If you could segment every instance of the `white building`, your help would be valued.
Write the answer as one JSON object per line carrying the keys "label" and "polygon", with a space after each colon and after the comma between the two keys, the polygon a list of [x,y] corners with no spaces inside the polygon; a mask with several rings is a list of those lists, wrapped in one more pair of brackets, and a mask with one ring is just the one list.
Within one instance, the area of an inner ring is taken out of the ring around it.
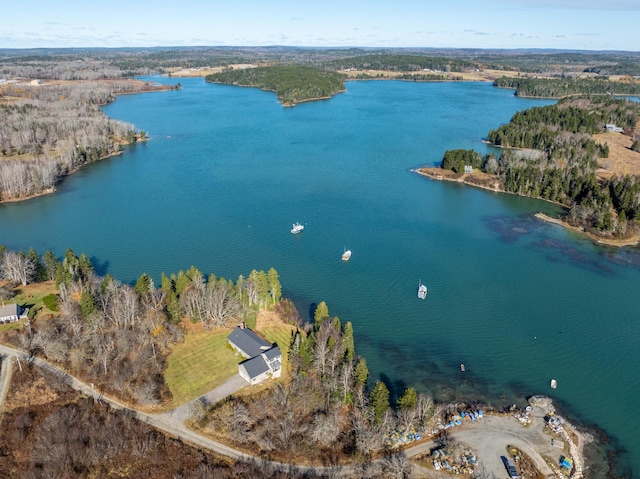
{"label": "white building", "polygon": [[232,347],[244,357],[248,359],[240,363],[238,367],[240,376],[253,385],[261,382],[269,378],[277,378],[281,376],[282,360],[282,355],[278,346],[270,343],[258,335],[253,331],[245,327],[237,327],[232,332],[227,339]]}
{"label": "white building", "polygon": [[28,309],[23,308],[17,304],[14,303],[6,305],[4,301],[0,307],[0,321],[5,323],[10,322],[15,322],[22,318],[27,318]]}

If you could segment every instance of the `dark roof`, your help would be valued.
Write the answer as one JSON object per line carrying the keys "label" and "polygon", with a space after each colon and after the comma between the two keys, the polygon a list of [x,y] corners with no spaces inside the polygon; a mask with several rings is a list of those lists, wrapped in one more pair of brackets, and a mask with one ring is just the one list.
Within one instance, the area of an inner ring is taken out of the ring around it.
{"label": "dark roof", "polygon": [[264,359],[261,355],[259,355],[241,363],[247,372],[250,378],[254,378],[270,370],[269,367]]}
{"label": "dark roof", "polygon": [[236,327],[227,338],[232,344],[246,355],[251,358],[259,355],[267,350],[272,348],[272,344],[268,342],[247,328]]}
{"label": "dark roof", "polygon": [[267,358],[267,360],[271,361],[282,355],[280,350],[278,346],[275,346],[270,349],[264,353],[265,357]]}

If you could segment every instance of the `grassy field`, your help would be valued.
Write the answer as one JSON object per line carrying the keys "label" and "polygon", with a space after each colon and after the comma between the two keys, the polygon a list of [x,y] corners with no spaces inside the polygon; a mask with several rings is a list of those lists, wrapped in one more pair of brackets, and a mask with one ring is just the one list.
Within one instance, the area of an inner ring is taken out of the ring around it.
{"label": "grassy field", "polygon": [[[230,332],[229,328],[211,332],[193,332],[185,334],[185,341],[181,344],[174,346],[173,351],[169,357],[165,380],[173,396],[173,403],[171,407],[182,404],[199,396],[220,385],[238,371],[238,363],[242,361],[241,357],[235,354],[228,344],[226,339]],[[290,325],[274,322],[264,326],[258,330],[268,341],[277,343],[282,351],[284,379],[288,370],[288,351],[292,332],[296,329]]]}
{"label": "grassy field", "polygon": [[[38,315],[36,318],[45,317],[51,314],[58,314],[52,312],[43,304],[42,299],[45,296],[49,294],[57,294],[58,292],[55,281],[47,281],[45,282],[33,283],[26,286],[20,286],[13,288],[16,296],[9,300],[6,300],[6,303],[11,303],[15,302],[21,306],[37,311]],[[6,285],[8,282],[0,282],[0,286]]]}
{"label": "grassy field", "polygon": [[186,334],[184,342],[173,347],[173,351],[169,357],[165,380],[173,396],[173,405],[179,405],[195,398],[220,385],[231,376],[237,372],[240,360],[228,344],[226,339],[230,332],[227,328],[213,332],[202,332]]}

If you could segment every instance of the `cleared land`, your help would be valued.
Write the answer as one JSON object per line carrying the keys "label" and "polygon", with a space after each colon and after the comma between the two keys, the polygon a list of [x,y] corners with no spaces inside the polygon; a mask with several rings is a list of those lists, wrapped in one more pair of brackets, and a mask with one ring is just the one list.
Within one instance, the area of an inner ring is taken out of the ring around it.
{"label": "cleared land", "polygon": [[607,179],[616,175],[633,175],[640,176],[640,153],[630,150],[633,141],[630,137],[621,133],[607,132],[591,136],[599,143],[608,144],[610,149],[609,158],[601,158],[599,161],[600,168],[596,171],[598,178],[603,179]]}
{"label": "cleared land", "polygon": [[237,372],[238,359],[226,339],[230,332],[230,329],[222,329],[210,332],[186,333],[183,343],[176,345],[168,359],[165,380],[173,396],[173,407],[193,399],[220,385]]}
{"label": "cleared land", "polygon": [[429,75],[441,75],[445,77],[445,82],[449,79],[461,78],[464,81],[481,81],[492,82],[497,78],[502,76],[515,77],[520,74],[514,71],[494,70],[487,69],[462,72],[450,72],[430,70],[412,71],[401,71],[395,72],[384,70],[360,70],[349,69],[338,71],[346,75],[348,79],[354,79],[361,75],[367,75],[371,77],[383,79],[393,79],[399,76],[406,75],[418,75],[422,74]]}
{"label": "cleared land", "polygon": [[170,72],[170,76],[175,77],[204,77],[208,75],[221,72],[229,69],[234,70],[240,69],[255,68],[261,65],[257,64],[233,64],[233,65],[214,67],[185,68],[175,69]]}
{"label": "cleared land", "polygon": [[[32,283],[25,286],[19,286],[12,289],[17,295],[5,302],[9,303],[16,303],[24,307],[37,310],[37,314],[36,319],[59,314],[51,311],[43,304],[42,299],[45,296],[58,293],[55,281],[47,281],[43,282]],[[0,280],[0,287],[5,286],[10,287],[8,282]]]}
{"label": "cleared land", "polygon": [[[194,325],[185,335],[184,342],[173,347],[172,352],[168,359],[165,380],[173,396],[173,401],[169,407],[174,407],[194,399],[219,386],[238,372],[238,363],[242,361],[241,357],[234,352],[226,339],[230,332],[230,328],[217,329],[209,332],[200,330]],[[288,351],[292,333],[296,330],[294,326],[282,323],[275,313],[262,311],[258,314],[256,331],[261,334],[270,342],[279,344],[283,357],[283,370],[285,379],[288,363]]]}

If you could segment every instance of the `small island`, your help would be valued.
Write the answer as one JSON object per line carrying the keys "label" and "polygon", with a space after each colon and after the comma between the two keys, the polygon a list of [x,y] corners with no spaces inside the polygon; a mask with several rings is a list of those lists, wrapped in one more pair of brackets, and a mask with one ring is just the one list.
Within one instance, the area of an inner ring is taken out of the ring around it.
{"label": "small island", "polygon": [[263,90],[274,91],[284,106],[293,106],[298,103],[308,101],[328,98],[344,90],[345,76],[334,71],[329,71],[314,67],[299,65],[276,65],[252,68],[230,69],[209,75],[204,78],[207,82],[241,86],[257,87]]}

